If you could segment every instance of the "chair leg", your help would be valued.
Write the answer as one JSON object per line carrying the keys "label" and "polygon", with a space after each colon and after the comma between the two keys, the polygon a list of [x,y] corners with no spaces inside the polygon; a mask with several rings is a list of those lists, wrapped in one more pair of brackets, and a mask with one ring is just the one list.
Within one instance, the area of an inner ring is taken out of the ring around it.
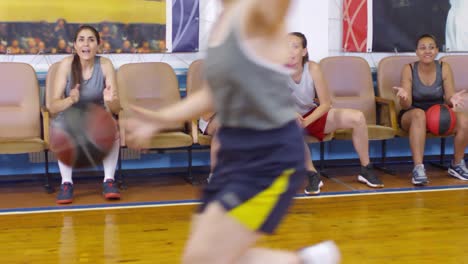
{"label": "chair leg", "polygon": [[193,185],[199,185],[200,183],[194,176],[193,178],[192,171],[192,147],[190,146],[187,151],[188,155],[188,166],[187,175],[185,178],[186,181]]}
{"label": "chair leg", "polygon": [[326,171],[325,168],[324,160],[325,144],[322,140],[320,143],[320,162],[319,171],[320,175],[325,177],[328,178],[329,178],[329,176]]}
{"label": "chair leg", "polygon": [[430,162],[429,164],[437,168],[444,170],[448,170],[448,166],[445,163],[445,153],[446,139],[445,137],[441,137],[440,140],[441,140],[440,145],[440,149],[439,162]]}
{"label": "chair leg", "polygon": [[378,170],[382,171],[385,173],[392,175],[396,175],[396,171],[391,169],[387,168],[385,164],[386,162],[386,144],[387,140],[382,140],[381,147],[381,163],[373,166]]}
{"label": "chair leg", "polygon": [[122,168],[122,148],[119,148],[118,164],[117,175],[117,183],[120,189],[124,190],[127,189],[127,185],[126,185]]}
{"label": "chair leg", "polygon": [[55,191],[51,184],[51,177],[49,171],[48,153],[48,150],[44,150],[45,160],[44,162],[45,166],[45,181],[44,188],[46,192],[50,194],[50,193],[54,193]]}

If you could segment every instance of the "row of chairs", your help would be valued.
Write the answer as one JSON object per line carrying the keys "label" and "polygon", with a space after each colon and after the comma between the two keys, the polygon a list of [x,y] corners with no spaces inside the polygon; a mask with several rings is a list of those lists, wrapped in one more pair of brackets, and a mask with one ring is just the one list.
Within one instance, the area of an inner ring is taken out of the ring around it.
{"label": "row of chairs", "polygon": [[[370,66],[363,58],[352,56],[336,56],[322,59],[320,63],[326,81],[331,92],[334,107],[359,109],[364,113],[368,126],[370,140],[382,140],[381,162],[385,166],[386,140],[396,137],[406,137],[406,133],[399,129],[396,116],[400,108],[391,87],[400,84],[401,72],[403,65],[417,60],[416,56],[393,56],[382,59],[378,66],[378,90],[379,96],[375,96]],[[1,62],[0,67],[0,87],[2,95],[0,101],[0,153],[9,154],[39,152],[43,151],[45,155],[46,190],[52,193],[48,170],[49,128],[50,116],[46,107],[40,107],[40,92],[35,70],[27,63]],[[122,108],[119,117],[127,115],[126,106],[131,103],[155,110],[181,100],[178,82],[174,71],[170,65],[162,62],[124,64],[117,70],[117,81]],[[188,172],[187,181],[194,182],[191,171],[192,163],[192,146],[196,144],[204,146],[210,145],[211,137],[198,132],[197,120],[179,124],[170,130],[155,136],[145,148],[150,149],[183,149],[187,151]],[[468,79],[463,66],[468,64],[468,55],[454,55],[441,58],[452,66],[457,90],[468,89]],[[197,60],[190,65],[187,75],[187,96],[199,89],[203,81],[203,60]],[[352,135],[351,130],[338,130],[320,142],[320,166],[323,170],[324,158],[324,141],[335,140],[350,140]],[[49,68],[46,80],[45,101],[47,107],[58,64],[56,63]],[[125,131],[121,127],[121,146],[132,148],[135,144],[125,137]],[[441,163],[442,165],[445,145],[445,137],[441,137]],[[307,143],[317,143],[317,139],[308,136]],[[119,172],[121,172],[121,161],[119,161]],[[378,105],[382,106],[379,110]]]}
{"label": "row of chairs", "polygon": [[[402,69],[404,65],[418,60],[417,56],[392,56],[384,58],[379,62],[377,70],[377,89],[378,95],[376,97],[371,69],[366,61],[362,57],[352,56],[336,56],[324,58],[320,62],[323,74],[331,94],[333,106],[337,108],[350,108],[362,111],[366,119],[369,135],[369,140],[381,140],[381,150],[380,163],[375,167],[389,174],[396,174],[393,170],[386,168],[385,164],[386,158],[386,146],[387,140],[397,137],[408,137],[408,133],[398,127],[397,116],[401,108],[392,87],[400,85]],[[465,66],[468,65],[468,55],[452,55],[442,57],[441,60],[450,64],[453,70],[456,90],[468,89],[468,73]],[[202,60],[192,62],[188,72],[187,93],[194,92],[201,84],[201,78]],[[324,143],[332,140],[352,140],[352,133],[351,129],[340,129],[326,136],[320,144],[320,171],[324,170]],[[439,137],[441,141],[440,150],[440,162],[433,165],[446,169],[444,163],[446,137]],[[210,136],[199,133],[194,135],[194,142],[203,145],[210,145]],[[319,142],[316,138],[309,136],[305,139],[309,143],[315,143]],[[427,137],[438,137],[429,133]],[[197,126],[194,120],[191,126]]]}

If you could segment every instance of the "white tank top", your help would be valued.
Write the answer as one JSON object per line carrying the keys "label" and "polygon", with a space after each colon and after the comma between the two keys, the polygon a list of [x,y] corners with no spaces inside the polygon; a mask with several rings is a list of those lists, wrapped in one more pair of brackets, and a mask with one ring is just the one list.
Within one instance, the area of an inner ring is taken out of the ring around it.
{"label": "white tank top", "polygon": [[314,101],[315,95],[315,90],[313,80],[310,74],[309,69],[309,63],[305,63],[302,74],[300,82],[296,83],[290,75],[288,82],[288,86],[292,93],[292,97],[295,103],[295,107],[297,112],[302,115],[306,114],[313,109],[317,107],[317,105]]}

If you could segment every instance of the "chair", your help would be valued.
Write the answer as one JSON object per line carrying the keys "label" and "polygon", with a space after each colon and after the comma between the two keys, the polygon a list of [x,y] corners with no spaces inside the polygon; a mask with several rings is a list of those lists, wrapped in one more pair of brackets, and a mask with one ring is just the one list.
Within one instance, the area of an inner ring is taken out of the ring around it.
{"label": "chair", "polygon": [[[187,96],[189,96],[200,89],[203,83],[203,59],[198,59],[200,60],[193,61],[190,65],[188,69],[187,76],[187,86],[186,88]],[[211,135],[203,135],[198,128],[198,119],[192,120],[191,125],[192,136],[194,144],[198,144],[202,146],[210,146],[212,137]]]}
{"label": "chair", "polygon": [[[393,101],[395,103],[394,112],[389,114],[397,116],[401,109],[398,99],[392,87],[396,86],[400,86],[401,80],[401,73],[404,65],[417,61],[419,59],[415,56],[391,56],[383,59],[379,62],[378,69],[378,90],[380,97]],[[427,133],[426,137],[431,138],[437,137],[441,139],[440,150],[440,159],[439,163],[431,163],[431,165],[444,169],[448,168],[444,165],[445,153],[445,147],[446,137],[442,137],[436,136],[430,133]],[[408,133],[401,129],[397,124],[396,131],[396,136],[401,137],[408,137]]]}
{"label": "chair", "polygon": [[[169,64],[161,62],[149,62],[145,63],[135,63],[122,65],[117,72],[117,83],[122,109],[119,115],[121,146],[132,148],[137,148],[134,142],[125,137],[125,130],[121,123],[123,117],[128,116],[128,105],[133,104],[153,110],[175,103],[181,100],[176,74]],[[184,123],[180,123],[168,130],[154,136],[148,144],[142,148],[149,149],[156,149],[160,150],[167,149],[186,149],[188,154],[188,174],[186,178],[190,183],[196,184],[191,172],[192,166],[192,148],[193,140],[190,134],[190,128]]]}
{"label": "chair", "polygon": [[[395,116],[388,123],[378,121],[376,103],[387,108],[394,108],[394,102],[390,100],[386,100],[375,96],[371,72],[369,65],[363,58],[354,56],[335,56],[325,58],[320,61],[320,65],[323,71],[324,78],[331,92],[332,104],[334,108],[347,108],[356,109],[362,111],[366,119],[368,130],[369,140],[379,140],[382,142],[381,157],[381,166],[374,166],[378,169],[390,174],[396,173],[385,168],[386,150],[386,140],[394,138],[395,134],[396,120]],[[341,140],[352,140],[352,129],[340,129],[335,132],[334,139]]]}
{"label": "chair", "polygon": [[440,61],[445,62],[450,64],[453,74],[455,86],[455,90],[457,91],[464,90],[468,90],[468,72],[466,66],[467,68],[468,62],[468,55],[447,55],[440,58]]}
{"label": "chair", "polygon": [[41,111],[40,102],[40,93],[39,86],[35,71],[29,64],[12,62],[2,62],[0,65],[0,88],[2,96],[0,98],[0,123],[2,124],[0,128],[0,153],[5,154],[31,153],[44,151],[46,157],[45,166],[45,170],[46,182],[44,186],[47,192],[51,192],[54,190],[50,187],[47,155],[48,139],[48,126],[44,125],[48,123],[48,115],[46,111]]}

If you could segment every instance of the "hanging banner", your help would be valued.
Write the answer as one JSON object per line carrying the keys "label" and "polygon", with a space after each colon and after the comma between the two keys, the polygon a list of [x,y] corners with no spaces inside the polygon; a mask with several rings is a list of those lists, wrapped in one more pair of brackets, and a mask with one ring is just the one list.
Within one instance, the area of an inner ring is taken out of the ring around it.
{"label": "hanging banner", "polygon": [[172,52],[194,52],[198,51],[199,45],[199,0],[173,0],[172,7]]}
{"label": "hanging banner", "polygon": [[421,34],[431,34],[435,36],[441,51],[468,51],[468,0],[370,0],[365,1],[359,0],[344,0],[343,7],[343,26],[344,30],[343,45],[345,51],[354,52],[411,52],[415,50],[415,42]]}

